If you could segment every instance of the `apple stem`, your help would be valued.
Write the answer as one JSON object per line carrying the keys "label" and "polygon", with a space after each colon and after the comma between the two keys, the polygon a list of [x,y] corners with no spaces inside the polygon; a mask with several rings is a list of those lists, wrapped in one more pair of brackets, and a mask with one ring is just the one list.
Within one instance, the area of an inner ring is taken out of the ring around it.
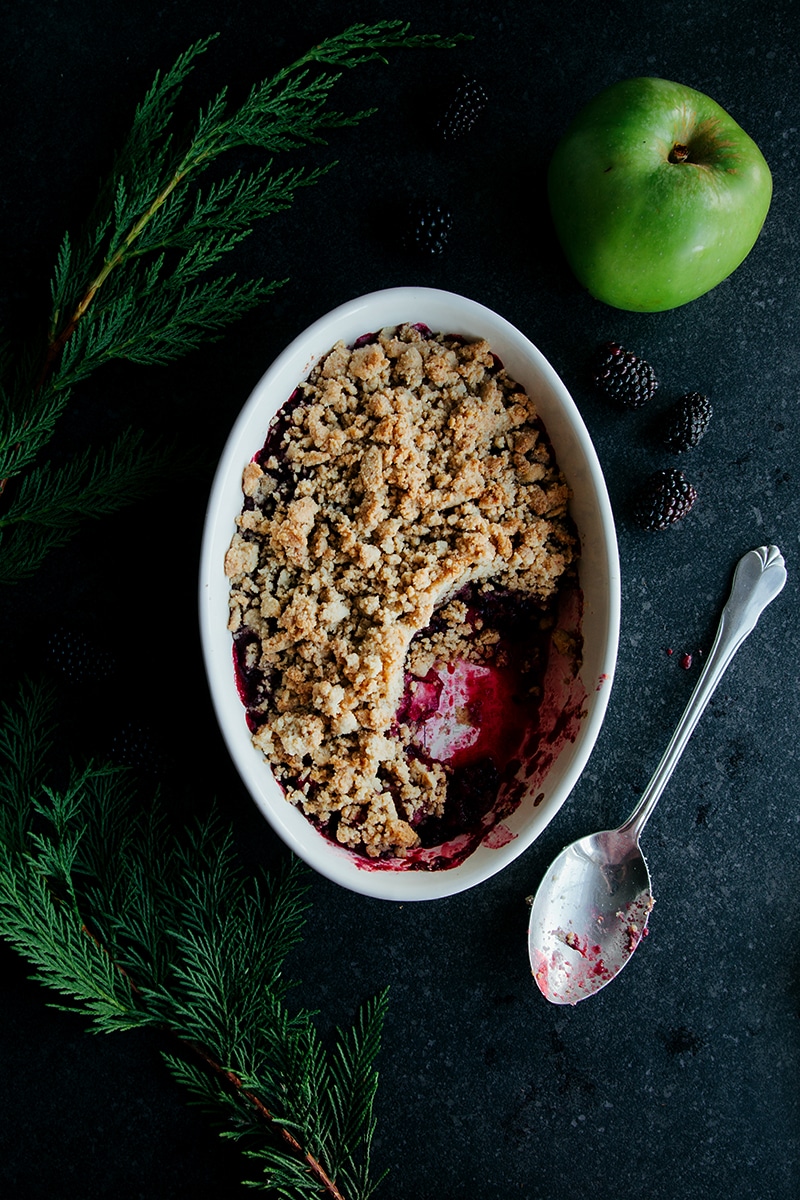
{"label": "apple stem", "polygon": [[668,156],[668,161],[675,163],[684,163],[689,157],[689,147],[681,143],[675,143],[672,148]]}

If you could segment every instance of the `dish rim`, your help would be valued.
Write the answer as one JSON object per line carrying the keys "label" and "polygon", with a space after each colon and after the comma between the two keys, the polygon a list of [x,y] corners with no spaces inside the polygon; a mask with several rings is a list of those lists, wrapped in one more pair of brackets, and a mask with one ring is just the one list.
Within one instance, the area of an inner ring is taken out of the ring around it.
{"label": "dish rim", "polygon": [[[199,614],[202,655],[213,709],[228,752],[250,796],[275,832],[298,856],[327,879],[361,895],[396,901],[435,899],[457,894],[493,877],[528,849],[559,811],[576,784],[595,745],[607,708],[617,660],[620,616],[620,573],[615,524],[602,469],[579,409],[559,375],[533,342],[506,318],[477,301],[447,290],[413,286],[380,289],[344,302],[309,324],[268,366],[237,415],[225,443],[209,493],[200,551]],[[590,645],[580,673],[587,694],[586,711],[575,739],[561,750],[545,780],[551,791],[530,816],[525,801],[504,823],[512,827],[512,840],[494,849],[482,844],[459,865],[438,871],[385,869],[369,863],[325,838],[298,809],[288,803],[263,755],[252,745],[234,675],[231,634],[227,627],[230,585],[222,565],[242,504],[241,471],[262,446],[269,421],[321,357],[339,340],[351,345],[360,335],[405,322],[424,323],[434,331],[484,337],[520,386],[533,392],[558,462],[573,490],[579,485],[571,505],[580,540],[579,579],[584,601],[582,627],[604,631],[603,647]],[[581,580],[581,564],[595,574]],[[529,386],[525,376],[538,378],[537,387]],[[586,504],[588,487],[594,502]],[[584,675],[587,656],[592,668]]]}

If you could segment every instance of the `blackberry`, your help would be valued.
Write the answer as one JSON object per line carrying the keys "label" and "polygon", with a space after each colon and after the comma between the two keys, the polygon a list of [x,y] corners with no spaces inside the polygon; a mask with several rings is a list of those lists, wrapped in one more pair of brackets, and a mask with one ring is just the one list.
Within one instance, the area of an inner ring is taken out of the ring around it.
{"label": "blackberry", "polygon": [[712,407],[708,396],[692,391],[680,398],[666,416],[662,426],[661,437],[666,447],[676,453],[684,452],[695,447],[706,432],[712,415]]}
{"label": "blackberry", "polygon": [[599,348],[592,372],[592,382],[605,396],[627,409],[638,409],[651,399],[658,385],[654,370],[650,364],[615,342],[608,342]]}
{"label": "blackberry", "polygon": [[436,131],[443,140],[452,141],[461,138],[472,129],[486,106],[488,98],[482,86],[474,79],[465,79],[456,89],[436,123]]}
{"label": "blackberry", "polygon": [[681,471],[676,469],[667,469],[656,472],[647,479],[634,499],[634,516],[639,525],[647,531],[662,530],[687,515],[693,506],[697,498],[696,490]]}
{"label": "blackberry", "polygon": [[80,629],[67,626],[59,626],[51,632],[47,639],[44,650],[48,664],[70,683],[79,685],[100,683],[109,680],[116,672],[116,663],[113,656]]}
{"label": "blackberry", "polygon": [[441,254],[446,248],[453,225],[452,213],[441,205],[429,203],[415,203],[411,208],[409,215],[409,225],[408,240],[412,246],[425,255],[436,256]]}
{"label": "blackberry", "polygon": [[144,776],[161,777],[166,769],[166,764],[153,732],[149,726],[141,725],[129,721],[115,731],[111,744],[111,758],[114,763],[127,767]]}

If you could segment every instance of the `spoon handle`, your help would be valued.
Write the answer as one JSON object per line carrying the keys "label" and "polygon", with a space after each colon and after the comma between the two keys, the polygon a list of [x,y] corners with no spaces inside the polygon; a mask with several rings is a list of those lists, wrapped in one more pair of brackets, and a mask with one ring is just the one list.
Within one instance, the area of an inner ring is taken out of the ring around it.
{"label": "spoon handle", "polygon": [[633,813],[620,828],[620,833],[624,833],[637,841],[656,805],[698,721],[735,653],[755,626],[761,613],[780,592],[786,581],[786,571],[783,557],[776,546],[768,546],[749,551],[737,564],[729,598],[722,612],[714,643],[698,680],[671,740],[654,774]]}

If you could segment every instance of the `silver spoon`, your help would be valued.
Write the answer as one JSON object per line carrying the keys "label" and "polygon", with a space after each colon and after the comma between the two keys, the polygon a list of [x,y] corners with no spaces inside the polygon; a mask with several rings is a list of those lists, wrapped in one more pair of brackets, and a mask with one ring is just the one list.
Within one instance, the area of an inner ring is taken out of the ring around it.
{"label": "silver spoon", "polygon": [[729,663],[767,605],[778,595],[787,580],[784,559],[776,546],[768,546],[747,552],[737,565],[729,598],[722,612],[714,644],[684,712],[663,757],[634,812],[619,828],[589,835],[567,846],[550,866],[533,900],[529,925],[529,951],[532,973],[543,995],[554,1004],[574,1004],[600,990],[621,971],[645,934],[653,900],[648,869],[638,841],[699,719]]}

